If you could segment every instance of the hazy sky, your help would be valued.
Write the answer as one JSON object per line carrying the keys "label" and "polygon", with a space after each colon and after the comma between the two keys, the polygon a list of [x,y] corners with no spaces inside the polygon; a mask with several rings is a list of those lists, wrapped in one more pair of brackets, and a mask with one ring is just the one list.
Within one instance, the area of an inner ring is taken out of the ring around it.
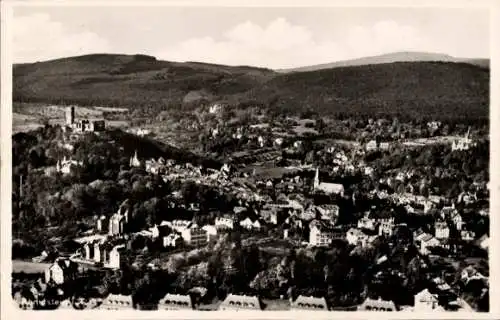
{"label": "hazy sky", "polygon": [[414,8],[280,8],[118,7],[16,7],[14,11],[13,40],[14,62],[31,62],[91,53],[140,53],[153,55],[160,59],[178,61],[200,61],[233,65],[250,65],[277,68],[295,67],[336,61],[398,51],[421,51],[443,53],[459,57],[489,58],[489,13],[486,9]]}

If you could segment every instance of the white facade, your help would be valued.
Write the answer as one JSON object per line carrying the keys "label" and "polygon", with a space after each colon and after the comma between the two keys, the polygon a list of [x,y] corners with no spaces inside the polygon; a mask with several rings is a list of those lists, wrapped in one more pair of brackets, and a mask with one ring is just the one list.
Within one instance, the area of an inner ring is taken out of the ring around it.
{"label": "white facade", "polygon": [[439,306],[437,296],[438,295],[432,294],[427,290],[429,289],[424,289],[424,290],[420,292],[414,296],[414,311],[421,312],[435,311],[441,309],[443,309]]}
{"label": "white facade", "polygon": [[230,217],[217,217],[215,220],[215,226],[219,229],[233,229],[234,227],[234,219]]}
{"label": "white facade", "polygon": [[206,225],[201,228],[206,231],[207,237],[207,241],[209,242],[216,239],[218,234],[217,228],[213,225]]}
{"label": "white facade", "polygon": [[446,222],[436,222],[435,225],[435,237],[438,239],[448,239],[450,234],[450,230],[447,225]]}
{"label": "white facade", "polygon": [[182,237],[187,244],[195,246],[203,246],[207,244],[207,232],[194,223],[193,225],[186,229],[182,232]]}
{"label": "white facade", "polygon": [[117,245],[119,246],[116,246],[110,251],[109,256],[109,261],[106,267],[114,269],[119,269],[121,265],[121,258],[120,249],[124,248],[126,246],[122,245]]}
{"label": "white facade", "polygon": [[60,285],[64,283],[64,271],[58,263],[56,262],[47,269],[45,271],[45,279],[46,283],[50,282],[51,280],[55,283],[59,285]]}
{"label": "white facade", "polygon": [[309,244],[315,246],[327,246],[331,244],[333,239],[333,234],[327,230],[320,230],[322,229],[316,226],[313,226],[310,231],[309,238]]}

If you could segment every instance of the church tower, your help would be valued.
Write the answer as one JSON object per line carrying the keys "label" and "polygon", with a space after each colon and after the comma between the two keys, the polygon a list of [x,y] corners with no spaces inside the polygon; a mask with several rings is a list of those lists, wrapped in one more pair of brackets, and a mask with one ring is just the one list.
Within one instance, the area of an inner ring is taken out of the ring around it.
{"label": "church tower", "polygon": [[318,188],[319,184],[319,170],[320,169],[316,168],[315,175],[313,183],[313,190],[316,190]]}
{"label": "church tower", "polygon": [[74,106],[70,106],[66,108],[65,118],[67,127],[68,126],[72,126],[75,121],[75,111]]}

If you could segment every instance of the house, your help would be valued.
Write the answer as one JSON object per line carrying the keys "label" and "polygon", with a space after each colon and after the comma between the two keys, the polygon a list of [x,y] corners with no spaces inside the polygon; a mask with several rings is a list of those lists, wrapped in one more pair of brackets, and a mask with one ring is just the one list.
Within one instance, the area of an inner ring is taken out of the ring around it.
{"label": "house", "polygon": [[389,142],[382,142],[379,144],[379,148],[382,150],[389,150],[390,146]]}
{"label": "house", "polygon": [[334,228],[333,225],[321,220],[313,220],[309,225],[310,230],[309,235],[309,244],[313,246],[327,246],[331,244],[334,239],[342,239],[344,235],[343,234],[342,230],[338,228]]}
{"label": "house", "polygon": [[119,208],[118,212],[112,215],[109,221],[109,235],[115,236],[119,236],[123,235],[127,222],[128,224],[129,211],[122,206],[122,207]]}
{"label": "house", "polygon": [[451,215],[451,219],[456,228],[456,230],[461,231],[464,223],[462,217],[458,212],[459,211],[454,211]]}
{"label": "house", "polygon": [[461,234],[461,239],[464,241],[474,241],[475,237],[475,233],[471,231],[467,230],[462,230],[460,234]]}
{"label": "house", "polygon": [[374,140],[372,140],[368,142],[365,147],[367,151],[372,151],[377,150],[377,142]]}
{"label": "house", "polygon": [[316,207],[316,209],[320,215],[320,219],[325,220],[327,220],[333,223],[335,223],[339,215],[339,206],[332,204],[324,204],[326,205],[321,205]]}
{"label": "house", "polygon": [[99,308],[105,310],[129,310],[134,308],[134,306],[131,295],[109,294],[102,302],[102,303]]}
{"label": "house", "polygon": [[188,227],[182,231],[181,236],[182,234],[182,237],[186,243],[192,246],[203,246],[207,244],[207,232],[203,229],[199,227],[195,222]]}
{"label": "house", "polygon": [[416,238],[417,247],[418,247],[421,254],[424,255],[428,255],[430,252],[430,248],[436,247],[440,246],[441,242],[430,234],[426,233],[422,233],[421,235]]}
{"label": "house", "polygon": [[316,192],[323,192],[326,194],[336,194],[341,196],[342,198],[344,195],[344,186],[341,184],[320,182],[319,177],[319,169],[316,169],[315,177],[313,183],[313,191]]}
{"label": "house", "polygon": [[107,226],[106,224],[107,220],[105,216],[103,215],[97,218],[96,228],[98,232],[102,232],[104,230],[109,228],[108,224]]}
{"label": "house", "polygon": [[151,228],[149,228],[149,230],[151,233],[151,237],[154,239],[158,238],[160,234],[160,231],[157,225],[156,224]]}
{"label": "house", "polygon": [[355,228],[352,228],[347,231],[346,235],[346,239],[349,244],[354,245],[359,245],[363,246],[363,247],[367,245],[370,239],[370,237],[360,230]]}
{"label": "house", "polygon": [[163,246],[166,247],[176,247],[180,245],[182,241],[182,237],[179,235],[175,233],[172,233],[164,237],[163,238]]}
{"label": "house", "polygon": [[209,107],[209,113],[213,114],[217,114],[221,112],[223,112],[222,111],[224,107],[222,104],[216,103]]}
{"label": "house", "polygon": [[158,302],[158,310],[188,310],[193,309],[193,305],[191,297],[188,295],[176,294],[172,294],[168,293]]}
{"label": "house", "polygon": [[442,221],[437,221],[435,224],[435,237],[439,240],[444,239],[448,239],[450,234],[450,230],[446,222]]}
{"label": "house", "polygon": [[231,231],[234,227],[234,218],[233,218],[229,216],[226,216],[222,217],[217,217],[215,220],[215,225],[217,229],[224,230],[230,229]]}
{"label": "house", "polygon": [[397,311],[396,304],[392,301],[390,301],[384,300],[379,297],[378,299],[374,299],[368,298],[359,306],[358,307],[358,311]]}
{"label": "house", "polygon": [[465,135],[466,136],[457,140],[453,141],[452,146],[452,151],[465,151],[475,147],[476,143],[471,139],[469,138],[470,132],[470,127]]}
{"label": "house", "polygon": [[83,162],[82,161],[78,161],[71,159],[66,159],[66,157],[64,157],[62,161],[60,159],[56,164],[56,171],[61,173],[65,175],[70,174],[72,170],[73,170],[77,167],[79,167],[83,166]]}
{"label": "house", "polygon": [[365,229],[373,231],[377,228],[376,227],[375,220],[368,217],[368,214],[366,214],[363,218],[359,219],[358,222],[357,227],[360,229]]}
{"label": "house", "polygon": [[138,158],[137,151],[138,150],[136,150],[133,157],[131,157],[129,163],[130,167],[140,167],[142,163],[141,162]]}
{"label": "house", "polygon": [[379,221],[379,225],[378,229],[379,233],[377,233],[381,236],[391,237],[393,235],[395,228],[394,218],[393,217],[386,219],[382,219]]}
{"label": "house", "polygon": [[171,229],[172,229],[177,232],[182,233],[182,231],[186,229],[191,223],[191,221],[187,220],[173,220],[170,225]]}
{"label": "house", "polygon": [[253,223],[251,219],[247,217],[246,219],[245,219],[240,222],[240,226],[241,226],[246,229],[249,230],[251,230],[253,227]]}
{"label": "house", "polygon": [[307,296],[299,295],[296,300],[291,302],[291,310],[304,310],[311,311],[315,310],[320,311],[327,311],[328,309],[327,303],[325,298],[324,297],[320,298],[311,296]]}
{"label": "house", "polygon": [[77,274],[78,270],[77,264],[67,259],[62,258],[58,258],[50,267],[45,270],[45,283],[53,282],[58,285],[65,283],[69,279],[73,278]]}
{"label": "house", "polygon": [[214,240],[217,239],[218,230],[217,229],[215,226],[216,225],[206,225],[201,228],[206,231],[207,237],[207,241],[209,242]]}
{"label": "house", "polygon": [[105,264],[105,267],[113,269],[120,269],[121,266],[123,261],[123,255],[120,253],[125,249],[125,245],[121,244],[122,245],[117,245],[112,248],[109,253],[109,260],[107,264]]}
{"label": "house", "polygon": [[255,296],[237,295],[233,294],[229,294],[223,302],[219,305],[219,310],[223,311],[227,310],[234,311],[243,309],[250,310],[262,310],[261,305],[259,299]]}
{"label": "house", "polygon": [[160,157],[158,161],[154,159],[146,160],[145,164],[145,168],[146,172],[151,173],[156,175],[165,173],[166,169],[166,165],[164,159]]}
{"label": "house", "polygon": [[431,294],[428,289],[425,289],[415,295],[414,298],[414,311],[420,312],[437,311],[444,311],[444,310],[439,304],[438,300],[438,296],[435,294]]}
{"label": "house", "polygon": [[480,247],[484,250],[488,250],[489,246],[489,239],[488,235],[483,235],[478,241]]}

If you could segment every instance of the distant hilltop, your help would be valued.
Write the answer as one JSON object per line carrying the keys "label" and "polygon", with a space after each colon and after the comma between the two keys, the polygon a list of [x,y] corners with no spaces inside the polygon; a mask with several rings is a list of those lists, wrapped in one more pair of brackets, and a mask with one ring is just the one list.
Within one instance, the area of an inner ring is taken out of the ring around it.
{"label": "distant hilltop", "polygon": [[334,68],[340,67],[357,66],[376,64],[380,64],[398,62],[410,62],[427,61],[444,62],[467,63],[485,68],[489,68],[489,59],[480,59],[458,58],[449,55],[424,52],[397,52],[393,53],[385,54],[380,55],[347,60],[340,61],[329,63],[307,66],[295,68],[281,69],[275,71],[282,73],[311,71]]}

